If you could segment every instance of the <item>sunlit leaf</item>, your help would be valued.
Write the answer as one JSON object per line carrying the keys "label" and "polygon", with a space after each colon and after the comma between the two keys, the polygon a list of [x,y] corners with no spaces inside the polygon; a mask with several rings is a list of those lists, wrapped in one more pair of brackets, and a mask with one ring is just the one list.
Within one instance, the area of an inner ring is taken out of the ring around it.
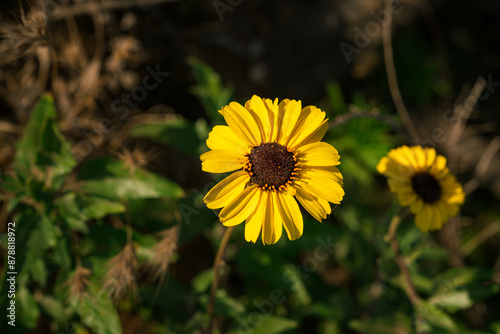
{"label": "sunlit leaf", "polygon": [[214,124],[222,124],[224,121],[222,116],[218,112],[221,108],[230,103],[233,92],[233,88],[224,86],[224,85],[218,73],[202,61],[194,57],[190,57],[188,61],[193,71],[197,84],[191,88],[192,93],[197,97],[205,109],[205,111]]}
{"label": "sunlit leaf", "polygon": [[180,117],[172,117],[161,122],[157,122],[152,124],[141,124],[132,128],[130,134],[131,137],[142,137],[147,138],[164,145],[174,147],[182,152],[189,154],[197,154],[197,149],[201,140],[198,137],[194,124]]}

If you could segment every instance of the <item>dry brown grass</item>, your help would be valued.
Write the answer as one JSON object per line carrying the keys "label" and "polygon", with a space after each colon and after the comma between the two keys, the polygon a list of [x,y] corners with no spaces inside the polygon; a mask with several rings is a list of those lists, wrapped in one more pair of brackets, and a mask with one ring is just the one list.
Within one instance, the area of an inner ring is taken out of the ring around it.
{"label": "dry brown grass", "polygon": [[175,226],[162,231],[158,234],[160,238],[159,242],[153,247],[154,254],[149,263],[145,267],[145,271],[148,276],[148,280],[152,282],[158,282],[162,283],[167,273],[172,256],[176,252],[180,228],[179,226]]}
{"label": "dry brown grass", "polygon": [[127,244],[122,251],[112,258],[108,263],[109,269],[104,278],[103,289],[108,290],[110,297],[117,303],[130,293],[134,299],[137,294],[137,270],[138,266],[136,254],[131,244]]}

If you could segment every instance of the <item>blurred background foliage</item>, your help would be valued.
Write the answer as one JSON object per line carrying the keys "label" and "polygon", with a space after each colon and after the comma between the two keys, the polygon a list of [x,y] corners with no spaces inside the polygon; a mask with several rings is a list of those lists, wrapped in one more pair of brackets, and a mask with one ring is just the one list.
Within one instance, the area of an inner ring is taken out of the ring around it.
{"label": "blurred background foliage", "polygon": [[[500,219],[500,188],[498,146],[500,58],[500,9],[498,1],[400,1],[404,11],[394,16],[394,55],[401,91],[423,140],[451,159],[450,166],[469,193],[460,218],[452,220],[442,231],[424,234],[415,227],[411,215],[406,215],[396,235],[422,304],[414,309],[404,292],[402,277],[389,244],[384,240],[391,217],[399,211],[395,197],[389,194],[385,180],[374,170],[377,163],[392,147],[409,143],[392,103],[385,72],[380,33],[369,33],[369,42],[347,60],[339,45],[344,41],[355,47],[356,33],[365,29],[383,7],[383,1],[174,1],[29,1],[2,3],[0,53],[0,238],[2,267],[0,309],[7,308],[7,222],[16,221],[16,327],[8,326],[4,317],[0,323],[1,333],[200,333],[207,325],[208,294],[213,277],[212,264],[224,230],[215,213],[204,206],[203,195],[224,176],[202,173],[199,155],[208,150],[205,141],[212,126],[225,122],[217,110],[234,100],[243,103],[254,94],[274,99],[292,98],[322,108],[332,124],[324,139],[339,149],[347,196],[322,224],[305,214],[304,236],[292,243],[284,237],[273,247],[244,242],[243,226],[237,227],[230,240],[214,307],[218,333],[500,333]],[[456,146],[446,146],[455,121],[454,105],[463,103],[479,75],[489,81]]]}

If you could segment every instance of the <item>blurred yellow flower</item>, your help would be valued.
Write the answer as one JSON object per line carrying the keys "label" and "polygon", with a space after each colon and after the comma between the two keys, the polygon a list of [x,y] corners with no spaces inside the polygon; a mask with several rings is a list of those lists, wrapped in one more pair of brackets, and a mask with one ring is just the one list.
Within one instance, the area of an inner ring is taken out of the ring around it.
{"label": "blurred yellow flower", "polygon": [[303,218],[296,200],[316,219],[320,222],[332,212],[329,202],[339,204],[344,195],[342,174],[335,166],[340,164],[337,150],[329,144],[321,141],[328,127],[324,112],[314,106],[301,107],[301,101],[285,99],[278,104],[278,100],[263,99],[255,95],[243,106],[236,102],[232,102],[220,110],[228,126],[215,126],[207,138],[207,146],[212,150],[201,155],[203,171],[214,173],[220,173],[236,171],[224,179],[208,192],[204,199],[208,207],[213,209],[222,208],[219,215],[220,221],[226,226],[234,226],[245,221],[245,239],[255,243],[262,229],[262,240],[264,244],[274,244],[281,238],[283,225],[290,241],[299,238],[303,232]]}
{"label": "blurred yellow flower", "polygon": [[416,214],[415,221],[417,226],[424,232],[441,229],[444,223],[459,213],[460,206],[464,203],[465,197],[462,187],[446,166],[446,157],[436,154],[436,149],[418,146],[402,146],[390,151],[387,156],[382,158],[377,166],[377,170],[388,178],[388,184],[392,192],[396,193],[399,203],[403,206],[409,206],[412,213]]}

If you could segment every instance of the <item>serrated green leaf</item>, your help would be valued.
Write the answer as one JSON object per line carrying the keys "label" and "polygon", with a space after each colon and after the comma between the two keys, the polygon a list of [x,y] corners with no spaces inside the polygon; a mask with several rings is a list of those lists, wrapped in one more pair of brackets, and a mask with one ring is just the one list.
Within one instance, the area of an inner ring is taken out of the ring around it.
{"label": "serrated green leaf", "polygon": [[43,95],[37,103],[24,132],[24,136],[18,144],[15,159],[15,163],[18,167],[16,170],[19,176],[28,176],[32,166],[38,166],[40,170],[44,171],[50,178],[48,183],[51,189],[57,189],[62,185],[65,176],[71,172],[77,161],[73,157],[70,143],[66,140],[57,127],[56,118],[57,117],[53,102],[53,98],[48,95]]}
{"label": "serrated green leaf", "polygon": [[425,301],[421,301],[418,307],[417,313],[423,317],[427,321],[433,325],[447,330],[451,333],[458,333],[458,328],[451,317],[443,311],[437,307]]}
{"label": "serrated green leaf", "polygon": [[25,128],[24,135],[20,142],[18,143],[15,158],[16,161],[27,170],[31,166],[36,164],[40,146],[42,135],[45,129],[47,119],[57,116],[56,114],[53,102],[53,98],[49,95],[44,95],[39,100]]}
{"label": "serrated green leaf", "polygon": [[458,289],[451,287],[447,290],[442,291],[429,299],[430,304],[439,306],[450,312],[454,312],[471,307],[475,302],[483,300],[496,294],[500,291],[500,285],[492,283],[484,286],[474,286]]}

